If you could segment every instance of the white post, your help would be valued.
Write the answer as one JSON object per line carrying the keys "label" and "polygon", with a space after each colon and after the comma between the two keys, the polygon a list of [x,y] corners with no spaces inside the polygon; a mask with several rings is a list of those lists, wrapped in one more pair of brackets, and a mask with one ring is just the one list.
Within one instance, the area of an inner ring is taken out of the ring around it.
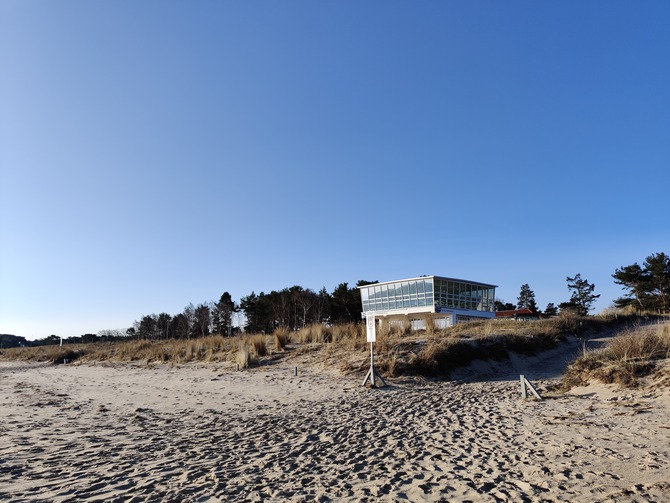
{"label": "white post", "polygon": [[[373,369],[374,369],[374,363],[373,342],[370,342],[370,368]],[[374,381],[373,384],[374,386]]]}
{"label": "white post", "polygon": [[370,368],[363,382],[363,386],[370,380],[372,387],[376,387],[376,379],[382,382],[382,386],[386,386],[386,384],[382,377],[377,373],[374,367],[374,354],[373,345],[376,340],[376,323],[374,313],[366,313],[366,330],[367,340],[370,344]]}

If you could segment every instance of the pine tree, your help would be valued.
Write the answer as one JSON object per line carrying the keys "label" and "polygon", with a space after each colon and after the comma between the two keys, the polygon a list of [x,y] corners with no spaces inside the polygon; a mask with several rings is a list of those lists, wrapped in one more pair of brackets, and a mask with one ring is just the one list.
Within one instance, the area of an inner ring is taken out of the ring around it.
{"label": "pine tree", "polygon": [[538,310],[535,299],[535,294],[530,288],[528,284],[523,284],[521,287],[520,293],[518,298],[517,309],[530,309],[535,314]]}
{"label": "pine tree", "polygon": [[555,316],[558,314],[558,310],[556,306],[552,303],[548,303],[544,313],[547,316]]}
{"label": "pine tree", "polygon": [[613,275],[616,284],[621,285],[629,291],[627,295],[615,300],[615,305],[619,307],[634,305],[640,310],[661,311],[667,312],[670,308],[670,257],[664,253],[651,254],[640,267],[637,263],[617,269]]}
{"label": "pine tree", "polygon": [[233,313],[237,312],[238,309],[230,294],[226,290],[221,296],[218,302],[213,304],[212,315],[215,334],[216,333],[227,336],[232,335],[232,321]]}
{"label": "pine tree", "polygon": [[573,278],[567,277],[568,288],[572,293],[570,301],[567,303],[562,303],[561,306],[564,309],[572,309],[578,314],[585,317],[591,309],[593,303],[601,296],[598,294],[592,294],[595,288],[594,284],[589,283],[586,279],[582,279],[580,274],[578,273]]}

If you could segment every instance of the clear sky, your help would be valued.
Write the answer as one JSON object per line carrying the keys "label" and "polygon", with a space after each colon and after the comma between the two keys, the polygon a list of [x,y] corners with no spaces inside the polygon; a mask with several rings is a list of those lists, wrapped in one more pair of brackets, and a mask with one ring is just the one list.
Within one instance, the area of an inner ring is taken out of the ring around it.
{"label": "clear sky", "polygon": [[237,302],[243,295],[298,285],[315,290],[361,279],[382,281],[433,274],[497,284],[497,297],[515,303],[522,284],[529,284],[541,309],[570,299],[565,277],[580,273],[601,295],[594,312],[607,308],[623,291],[610,278],[616,269],[670,248],[670,2],[660,1],[240,1],[72,1],[3,0],[0,4],[0,331],[30,338],[77,335],[127,327],[147,313],[180,313],[187,304],[216,300],[227,290]]}

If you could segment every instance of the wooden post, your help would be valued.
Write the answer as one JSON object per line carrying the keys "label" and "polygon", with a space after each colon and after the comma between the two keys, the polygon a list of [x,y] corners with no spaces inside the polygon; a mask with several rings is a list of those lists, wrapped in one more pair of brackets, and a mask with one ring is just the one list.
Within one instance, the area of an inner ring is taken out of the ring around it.
{"label": "wooden post", "polygon": [[539,393],[528,379],[526,379],[524,375],[520,375],[521,391],[522,399],[527,399],[527,390],[529,389],[534,396],[539,400],[543,400]]}

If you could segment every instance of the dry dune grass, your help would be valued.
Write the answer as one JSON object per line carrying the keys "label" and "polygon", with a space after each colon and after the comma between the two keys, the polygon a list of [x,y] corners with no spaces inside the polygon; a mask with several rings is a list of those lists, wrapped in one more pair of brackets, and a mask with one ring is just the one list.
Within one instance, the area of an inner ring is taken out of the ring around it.
{"label": "dry dune grass", "polygon": [[[292,357],[308,354],[312,361],[347,373],[364,370],[369,363],[369,347],[364,323],[330,326],[312,325],[293,332],[280,327],[272,335],[244,334],[232,337],[212,336],[195,339],[154,341],[136,340],[124,342],[6,349],[0,351],[0,359],[64,362],[78,359],[85,361],[158,363],[227,362],[243,369],[268,359]],[[475,360],[505,360],[510,353],[531,354],[555,347],[562,339],[579,334],[611,333],[638,322],[639,318],[617,315],[581,318],[568,314],[556,318],[526,322],[510,320],[490,320],[466,322],[440,331],[430,324],[424,331],[412,332],[409,322],[378,327],[375,348],[376,364],[384,376],[407,374],[448,377],[450,372]],[[652,368],[650,362],[667,357],[670,345],[667,325],[662,329],[638,329],[618,337],[605,351],[591,353],[574,363],[564,382],[565,387],[592,377],[611,382],[634,385],[637,376]]]}
{"label": "dry dune grass", "polygon": [[585,384],[592,379],[607,383],[614,383],[628,387],[637,387],[643,378],[655,373],[655,380],[670,382],[670,370],[667,365],[670,360],[670,323],[663,324],[648,326],[627,330],[612,339],[607,346],[601,349],[588,352],[570,365],[562,381],[562,388],[566,389]]}
{"label": "dry dune grass", "polygon": [[65,363],[79,359],[82,355],[87,354],[90,349],[83,345],[79,344],[75,345],[66,344],[62,346],[53,345],[33,347],[0,349],[0,359],[5,360],[12,360],[36,362],[42,362],[49,361],[58,364]]}
{"label": "dry dune grass", "polygon": [[280,351],[284,351],[291,341],[291,333],[285,327],[281,327],[276,329],[273,335],[276,350]]}
{"label": "dry dune grass", "polygon": [[252,361],[252,357],[249,345],[244,345],[239,348],[235,354],[235,359],[238,369],[245,369],[249,367]]}
{"label": "dry dune grass", "polygon": [[268,351],[266,339],[264,335],[260,334],[257,334],[250,336],[249,341],[254,353],[257,358],[260,358],[268,355]]}
{"label": "dry dune grass", "polygon": [[[350,324],[327,326],[317,324],[305,327],[293,333],[280,327],[269,337],[258,334],[245,334],[229,338],[218,335],[195,339],[154,341],[140,340],[112,343],[21,348],[1,351],[0,358],[62,362],[64,357],[69,360],[149,363],[230,362],[244,368],[289,349],[295,349],[297,354],[310,353],[318,360],[332,364],[345,371],[356,371],[366,367],[368,347],[364,324]],[[505,349],[541,348],[549,345],[542,329],[541,334],[523,333],[526,329],[521,323],[492,321],[460,324],[445,330],[435,330],[431,324],[425,331],[412,332],[409,323],[386,325],[377,330],[375,349],[380,369],[386,375],[413,373],[439,376],[448,375],[449,369],[466,364],[474,357],[503,357]],[[554,330],[550,342],[556,342]]]}

